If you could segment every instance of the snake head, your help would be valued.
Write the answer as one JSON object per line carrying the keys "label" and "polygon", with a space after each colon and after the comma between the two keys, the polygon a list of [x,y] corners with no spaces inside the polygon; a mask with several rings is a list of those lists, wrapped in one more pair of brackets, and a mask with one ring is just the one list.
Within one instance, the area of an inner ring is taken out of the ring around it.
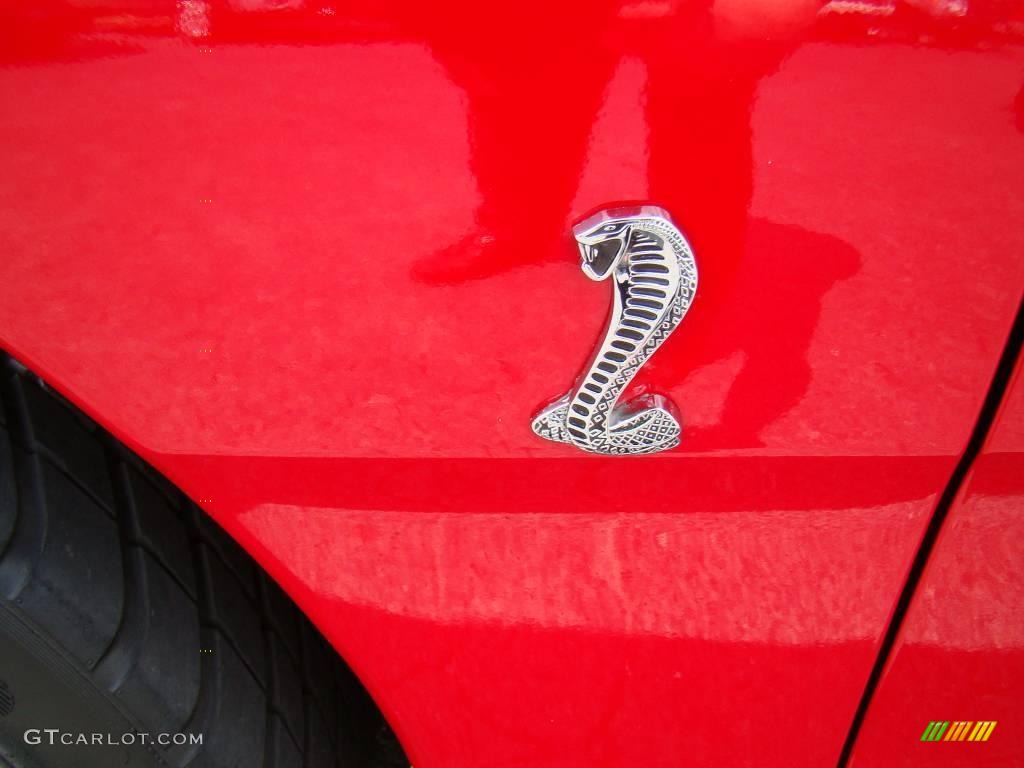
{"label": "snake head", "polygon": [[610,216],[608,211],[604,211],[599,214],[583,221],[573,228],[573,234],[579,248],[581,259],[581,268],[586,276],[597,281],[604,280],[612,273],[626,251],[632,226],[635,221],[634,217],[621,217]]}

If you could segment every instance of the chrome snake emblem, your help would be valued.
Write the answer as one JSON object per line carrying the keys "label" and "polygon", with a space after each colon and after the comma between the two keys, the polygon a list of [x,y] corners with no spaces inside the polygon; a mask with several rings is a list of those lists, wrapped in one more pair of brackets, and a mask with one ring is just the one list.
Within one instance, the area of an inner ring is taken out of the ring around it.
{"label": "chrome snake emblem", "polygon": [[614,276],[612,314],[603,339],[595,351],[587,369],[570,392],[543,409],[533,420],[532,429],[538,436],[553,441],[570,443],[585,451],[615,455],[652,453],[676,447],[682,430],[672,401],[661,395],[642,395],[619,405],[619,398],[635,374],[680,323],[693,301],[697,285],[697,270],[692,250],[665,210],[651,205],[638,208],[605,209],[572,228],[581,256],[581,268],[586,276],[598,282]]}

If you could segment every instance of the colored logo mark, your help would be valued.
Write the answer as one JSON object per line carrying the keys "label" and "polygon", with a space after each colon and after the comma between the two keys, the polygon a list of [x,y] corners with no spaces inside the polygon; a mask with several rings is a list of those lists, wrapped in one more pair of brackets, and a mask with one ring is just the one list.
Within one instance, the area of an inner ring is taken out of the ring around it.
{"label": "colored logo mark", "polygon": [[996,721],[952,721],[930,721],[920,740],[925,741],[974,741],[979,742],[988,740],[997,723]]}

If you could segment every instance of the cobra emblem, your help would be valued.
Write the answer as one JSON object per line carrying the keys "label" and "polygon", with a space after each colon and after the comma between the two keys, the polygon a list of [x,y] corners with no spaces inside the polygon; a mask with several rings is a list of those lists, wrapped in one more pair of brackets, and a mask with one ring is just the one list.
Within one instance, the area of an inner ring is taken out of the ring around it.
{"label": "cobra emblem", "polygon": [[531,423],[536,435],[552,441],[570,443],[585,451],[613,455],[653,453],[675,447],[680,441],[681,427],[673,402],[662,395],[642,395],[620,405],[619,398],[635,374],[680,323],[693,301],[697,285],[697,270],[692,250],[665,210],[649,205],[638,209],[605,209],[572,228],[580,253],[584,275],[598,282],[613,277],[613,306],[608,327],[587,368],[571,391],[542,410]]}

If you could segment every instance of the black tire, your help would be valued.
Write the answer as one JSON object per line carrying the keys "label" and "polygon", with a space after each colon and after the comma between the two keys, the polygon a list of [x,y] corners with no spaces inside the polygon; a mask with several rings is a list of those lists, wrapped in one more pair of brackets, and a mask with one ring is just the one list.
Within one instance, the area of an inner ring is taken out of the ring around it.
{"label": "black tire", "polygon": [[[9,357],[0,354],[0,759],[18,768],[141,766],[272,768],[327,768],[331,766],[408,766],[397,741],[363,687],[319,633],[245,552],[177,489]],[[185,744],[159,744],[160,734],[184,734]]]}

